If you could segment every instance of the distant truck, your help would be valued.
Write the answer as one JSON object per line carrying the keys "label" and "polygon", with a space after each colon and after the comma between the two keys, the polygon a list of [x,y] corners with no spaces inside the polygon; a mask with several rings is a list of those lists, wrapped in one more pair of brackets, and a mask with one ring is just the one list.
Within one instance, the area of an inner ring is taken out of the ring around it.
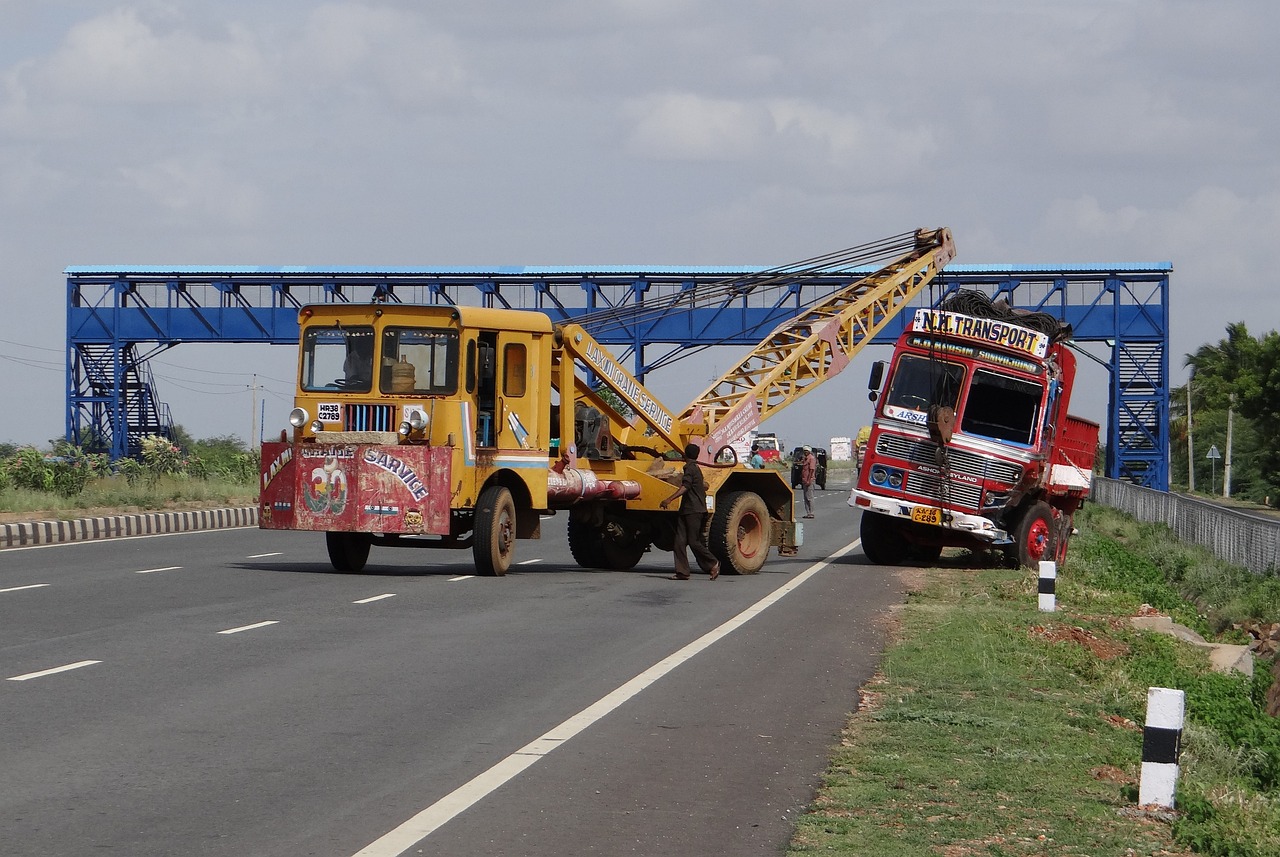
{"label": "distant truck", "polygon": [[1072,329],[1048,313],[1019,313],[977,291],[962,291],[934,309],[919,309],[898,340],[890,363],[873,364],[870,386],[876,410],[864,461],[848,503],[862,510],[861,535],[863,553],[875,564],[896,564],[908,559],[934,561],[946,545],[1002,551],[1009,562],[1035,568],[1040,560],[1064,561],[1075,514],[1089,493],[1099,424],[1067,414],[1076,375],[1076,359],[1066,343]]}
{"label": "distant truck", "polygon": [[775,433],[762,433],[757,434],[754,441],[759,447],[759,453],[766,463],[774,462],[775,463],[781,461],[782,443]]}

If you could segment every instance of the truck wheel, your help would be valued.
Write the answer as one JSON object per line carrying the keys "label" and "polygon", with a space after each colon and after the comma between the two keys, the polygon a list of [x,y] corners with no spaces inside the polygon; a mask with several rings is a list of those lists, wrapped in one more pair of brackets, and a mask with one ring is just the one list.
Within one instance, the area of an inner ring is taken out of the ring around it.
{"label": "truck wheel", "polygon": [[577,521],[570,518],[567,529],[568,545],[572,556],[580,568],[597,569],[604,567],[604,559],[603,540],[600,528],[583,521]]}
{"label": "truck wheel", "polygon": [[767,558],[772,539],[772,523],[767,506],[759,496],[752,492],[734,492],[719,500],[710,527],[709,548],[720,560],[725,570],[738,574],[753,574],[760,570]]}
{"label": "truck wheel", "polygon": [[1046,503],[1042,501],[1032,506],[1018,523],[1015,536],[1018,563],[1026,568],[1036,569],[1040,561],[1052,559],[1056,556],[1056,545],[1057,539],[1054,527],[1052,508]]}
{"label": "truck wheel", "polygon": [[326,545],[331,564],[335,571],[357,573],[363,570],[369,556],[372,539],[369,534],[360,533],[327,531],[326,536]]}
{"label": "truck wheel", "polygon": [[880,565],[898,565],[907,557],[908,545],[896,522],[879,514],[864,511],[861,518],[860,527],[861,546],[864,554],[872,563]]}
{"label": "truck wheel", "polygon": [[514,557],[516,517],[515,503],[508,489],[501,486],[491,485],[482,491],[476,506],[474,526],[473,555],[477,574],[484,576],[504,576]]}

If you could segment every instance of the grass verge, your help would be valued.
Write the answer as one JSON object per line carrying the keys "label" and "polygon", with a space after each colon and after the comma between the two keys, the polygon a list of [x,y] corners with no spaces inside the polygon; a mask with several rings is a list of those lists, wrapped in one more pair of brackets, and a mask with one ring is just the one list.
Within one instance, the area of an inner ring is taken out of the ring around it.
{"label": "grass verge", "polygon": [[[1208,629],[1206,612],[1180,594],[1177,581],[1161,580],[1161,567],[1176,555],[1175,567],[1211,566],[1194,547],[1178,553],[1157,530],[1145,530],[1112,510],[1094,506],[1082,519],[1067,566],[1058,576],[1058,612],[1039,613],[1035,575],[1021,570],[948,567],[910,572],[909,595],[877,678],[863,689],[861,709],[851,716],[811,810],[799,821],[788,853],[855,855],[1160,855],[1202,853],[1247,857],[1280,855],[1280,723],[1261,712],[1272,665],[1260,661],[1254,679],[1211,673],[1205,653],[1167,636],[1133,630],[1127,619],[1154,596],[1183,619]],[[1136,804],[1147,690],[1149,686],[1179,687],[1187,693],[1188,711],[1176,813],[1143,812]],[[1241,604],[1257,604],[1252,588],[1274,586],[1274,579],[1205,574],[1219,594],[1230,577]],[[1165,559],[1151,559],[1154,544]]]}

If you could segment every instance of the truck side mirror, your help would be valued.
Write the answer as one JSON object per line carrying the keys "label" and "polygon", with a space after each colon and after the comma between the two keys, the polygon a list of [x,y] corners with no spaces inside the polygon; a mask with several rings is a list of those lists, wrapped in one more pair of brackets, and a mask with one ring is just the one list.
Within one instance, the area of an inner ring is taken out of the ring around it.
{"label": "truck side mirror", "polygon": [[883,361],[875,361],[872,365],[868,383],[869,393],[869,400],[873,402],[877,400],[879,393],[879,389],[883,380],[885,365]]}

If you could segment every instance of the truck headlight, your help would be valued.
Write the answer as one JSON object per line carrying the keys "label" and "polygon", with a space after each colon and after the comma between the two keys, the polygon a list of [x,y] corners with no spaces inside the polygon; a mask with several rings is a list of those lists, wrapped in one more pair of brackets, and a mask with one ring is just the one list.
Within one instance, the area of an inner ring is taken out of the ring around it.
{"label": "truck headlight", "polygon": [[291,425],[296,428],[301,428],[306,425],[309,419],[309,415],[305,409],[300,407],[296,407],[290,412],[288,420]]}

